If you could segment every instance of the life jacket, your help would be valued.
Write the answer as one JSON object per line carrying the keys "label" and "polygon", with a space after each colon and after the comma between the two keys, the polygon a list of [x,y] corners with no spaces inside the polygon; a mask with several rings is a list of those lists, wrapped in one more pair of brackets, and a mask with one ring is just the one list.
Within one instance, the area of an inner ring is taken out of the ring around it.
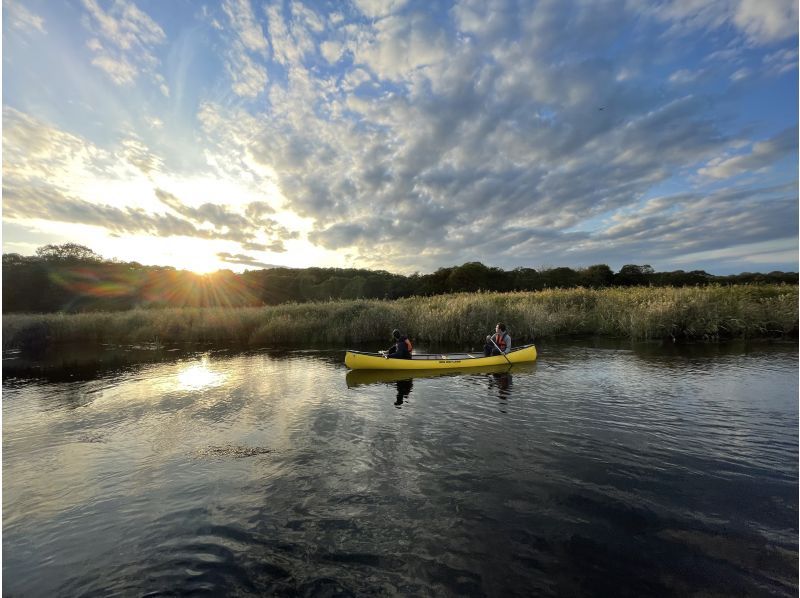
{"label": "life jacket", "polygon": [[412,343],[408,337],[401,337],[400,341],[404,341],[407,348],[409,354],[411,354],[413,349]]}
{"label": "life jacket", "polygon": [[506,343],[505,341],[506,333],[498,333],[494,335],[494,340],[500,350],[504,352],[506,348]]}

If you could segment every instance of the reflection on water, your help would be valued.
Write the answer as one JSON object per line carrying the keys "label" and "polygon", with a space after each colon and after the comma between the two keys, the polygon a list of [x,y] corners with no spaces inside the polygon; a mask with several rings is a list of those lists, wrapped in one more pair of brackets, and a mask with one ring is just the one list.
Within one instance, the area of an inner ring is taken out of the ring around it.
{"label": "reflection on water", "polygon": [[510,393],[512,382],[512,375],[510,371],[503,373],[496,373],[491,375],[491,379],[492,385],[498,389],[498,396],[502,399],[507,398],[512,393]]}
{"label": "reflection on water", "polygon": [[397,391],[395,405],[400,407],[403,403],[405,398],[407,400],[413,388],[413,379],[407,379],[403,380],[398,380],[396,383]]}
{"label": "reflection on water", "polygon": [[178,383],[177,388],[185,390],[199,390],[223,384],[225,380],[225,375],[219,372],[215,372],[211,369],[209,355],[205,353],[202,357],[199,363],[195,363],[188,365],[177,374]]}
{"label": "reflection on water", "polygon": [[353,388],[364,385],[390,383],[404,379],[436,378],[445,377],[483,377],[490,374],[505,374],[516,373],[531,374],[535,372],[537,366],[535,362],[531,363],[514,364],[510,366],[506,364],[495,366],[486,366],[475,368],[463,368],[420,370],[348,370],[345,378],[347,386]]}
{"label": "reflection on water", "polygon": [[763,345],[672,347],[589,342],[541,345],[539,363],[479,371],[419,372],[345,372],[342,352],[199,352],[137,364],[110,364],[79,380],[50,368],[45,379],[4,370],[3,403],[3,595],[136,595],[166,593],[226,595],[578,596],[797,595],[798,566],[798,392],[797,346]]}
{"label": "reflection on water", "polygon": [[413,389],[413,380],[421,378],[456,377],[476,378],[487,381],[488,389],[497,389],[497,396],[503,401],[511,395],[512,373],[532,374],[536,370],[536,363],[532,364],[521,364],[494,366],[479,368],[458,368],[443,370],[400,371],[382,370],[352,370],[347,372],[346,381],[348,388],[355,388],[366,385],[395,385],[397,390],[395,406],[401,406]]}

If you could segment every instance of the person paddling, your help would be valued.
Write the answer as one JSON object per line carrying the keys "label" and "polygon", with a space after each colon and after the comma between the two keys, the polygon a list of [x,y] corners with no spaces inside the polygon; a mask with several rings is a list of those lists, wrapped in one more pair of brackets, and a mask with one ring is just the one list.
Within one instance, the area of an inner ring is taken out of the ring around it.
{"label": "person paddling", "polygon": [[399,330],[395,329],[392,333],[392,337],[395,342],[387,351],[385,356],[386,358],[403,359],[412,359],[412,355],[413,347],[411,342],[407,336],[401,334]]}
{"label": "person paddling", "polygon": [[507,333],[505,324],[501,322],[496,324],[495,334],[487,336],[484,351],[484,355],[487,356],[506,354],[511,350],[511,336]]}

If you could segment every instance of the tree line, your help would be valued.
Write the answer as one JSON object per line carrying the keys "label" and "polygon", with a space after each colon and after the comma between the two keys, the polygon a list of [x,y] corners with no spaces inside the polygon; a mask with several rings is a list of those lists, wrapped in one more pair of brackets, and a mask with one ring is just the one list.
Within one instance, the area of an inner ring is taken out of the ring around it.
{"label": "tree line", "polygon": [[342,299],[394,299],[412,296],[428,296],[460,292],[497,291],[535,291],[549,288],[661,286],[675,287],[714,284],[798,283],[798,274],[793,272],[746,273],[716,277],[702,270],[657,272],[649,265],[625,265],[617,273],[604,263],[576,269],[565,267],[536,269],[522,267],[506,270],[476,262],[441,268],[430,274],[399,275],[385,271],[348,268],[272,268],[246,271],[240,274],[225,269],[206,276],[174,268],[105,259],[87,247],[73,243],[41,246],[33,257],[13,253],[3,255],[3,313],[34,312],[120,311],[140,307],[241,307]]}

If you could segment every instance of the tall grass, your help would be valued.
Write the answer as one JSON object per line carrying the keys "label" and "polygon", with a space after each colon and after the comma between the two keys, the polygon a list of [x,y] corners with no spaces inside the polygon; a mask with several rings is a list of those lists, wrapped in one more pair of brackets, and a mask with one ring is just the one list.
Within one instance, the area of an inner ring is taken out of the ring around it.
{"label": "tall grass", "polygon": [[466,346],[480,344],[497,321],[506,321],[516,345],[536,338],[572,335],[597,335],[638,339],[717,339],[798,334],[798,287],[794,285],[740,285],[673,288],[554,289],[536,292],[496,293],[467,293],[429,297],[414,297],[395,301],[355,300],[294,304],[257,308],[176,308],[108,313],[3,315],[3,348],[36,346],[70,342],[115,344],[207,342],[256,346],[306,346],[316,343],[348,345],[386,340],[390,329],[401,328],[414,340],[427,344],[446,343]]}

